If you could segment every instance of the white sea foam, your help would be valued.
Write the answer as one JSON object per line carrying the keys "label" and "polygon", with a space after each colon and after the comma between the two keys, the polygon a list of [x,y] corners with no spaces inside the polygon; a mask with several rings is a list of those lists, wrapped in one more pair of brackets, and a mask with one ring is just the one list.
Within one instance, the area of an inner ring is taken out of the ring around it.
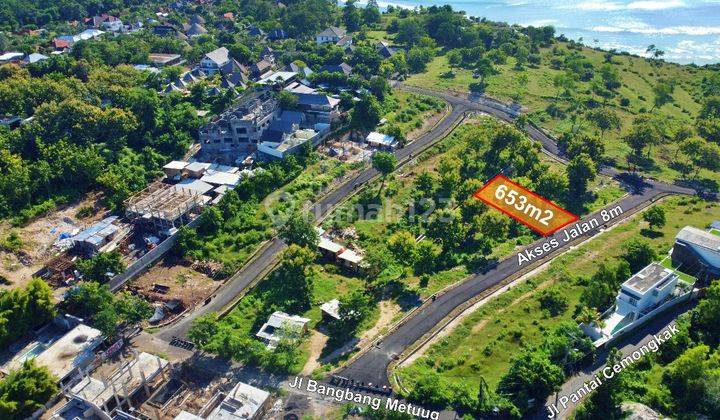
{"label": "white sea foam", "polygon": [[604,25],[599,25],[592,28],[593,31],[600,32],[613,32],[617,33],[621,32],[625,32],[650,35],[682,35],[697,36],[720,35],[720,27],[708,26],[676,26],[661,28],[651,26],[639,27],[617,26],[612,25],[608,26]]}
{"label": "white sea foam", "polygon": [[627,4],[626,8],[632,10],[646,10],[651,11],[671,9],[689,7],[684,1],[676,0],[660,0],[656,1],[644,0],[642,1],[635,1]]}
{"label": "white sea foam", "polygon": [[585,11],[607,12],[625,10],[639,10],[654,11],[688,7],[688,4],[681,0],[657,0],[659,1],[645,0],[633,1],[629,3],[623,3],[615,1],[597,1],[591,0],[589,1],[583,1],[577,4],[564,5],[559,7],[563,9],[577,9]]}

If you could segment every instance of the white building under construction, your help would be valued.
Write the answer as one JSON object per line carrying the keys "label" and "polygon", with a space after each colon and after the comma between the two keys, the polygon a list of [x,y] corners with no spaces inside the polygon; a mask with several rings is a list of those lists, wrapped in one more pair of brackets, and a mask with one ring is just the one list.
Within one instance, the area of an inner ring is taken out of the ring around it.
{"label": "white building under construction", "polygon": [[62,390],[70,401],[52,415],[51,419],[86,419],[109,420],[117,418],[136,419],[133,415],[137,410],[133,402],[138,394],[144,392],[144,397],[149,398],[155,390],[168,379],[170,365],[168,361],[158,356],[142,352],[130,361],[124,364],[107,378],[98,378],[86,376],[78,383],[70,388]]}
{"label": "white building under construction", "polygon": [[182,184],[172,185],[160,182],[155,182],[139,193],[125,201],[126,216],[136,223],[147,225],[157,231],[171,231],[191,222],[200,211],[202,206],[212,199],[196,189]]}

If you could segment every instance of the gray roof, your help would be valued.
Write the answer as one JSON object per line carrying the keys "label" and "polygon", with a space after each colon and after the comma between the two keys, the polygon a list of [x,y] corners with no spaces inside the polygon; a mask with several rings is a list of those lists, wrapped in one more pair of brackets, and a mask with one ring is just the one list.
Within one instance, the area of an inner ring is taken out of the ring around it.
{"label": "gray roof", "polygon": [[186,32],[186,35],[193,36],[198,35],[207,34],[208,32],[203,26],[197,23],[193,23]]}
{"label": "gray roof", "polygon": [[677,234],[676,239],[683,242],[705,248],[714,252],[720,252],[720,237],[709,232],[690,226],[686,226]]}
{"label": "gray roof", "polygon": [[219,65],[226,63],[229,59],[229,51],[226,47],[221,47],[206,54],[205,57],[210,60]]}
{"label": "gray roof", "polygon": [[323,31],[316,36],[321,37],[319,36],[328,37],[336,37],[341,38],[341,37],[345,36],[346,32],[347,31],[341,28],[331,26]]}
{"label": "gray roof", "polygon": [[624,284],[643,294],[663,281],[667,278],[674,274],[671,270],[664,267],[658,263],[652,263],[647,266],[627,280]]}
{"label": "gray roof", "polygon": [[298,103],[301,105],[330,105],[330,101],[328,95],[316,94],[305,94],[301,93],[296,95],[298,96]]}
{"label": "gray roof", "polygon": [[344,62],[338,65],[327,65],[323,66],[318,70],[321,72],[338,73],[342,73],[346,75],[351,75],[353,68],[348,64]]}
{"label": "gray roof", "polygon": [[299,125],[305,120],[303,112],[287,110],[283,110],[279,120],[288,121]]}

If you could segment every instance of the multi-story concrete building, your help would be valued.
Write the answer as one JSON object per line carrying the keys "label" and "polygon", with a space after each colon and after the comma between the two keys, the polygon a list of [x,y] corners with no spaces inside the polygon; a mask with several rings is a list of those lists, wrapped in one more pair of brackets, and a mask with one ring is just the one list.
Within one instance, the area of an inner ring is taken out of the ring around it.
{"label": "multi-story concrete building", "polygon": [[224,112],[211,122],[200,129],[199,138],[201,145],[201,152],[205,155],[222,162],[231,164],[248,153],[257,150],[257,146],[263,132],[277,116],[279,112],[278,102],[269,90],[251,91],[240,99],[240,102]]}
{"label": "multi-story concrete building", "polygon": [[224,66],[228,65],[232,61],[229,55],[229,51],[226,47],[222,47],[208,53],[201,59],[199,68],[208,75],[212,75],[221,70]]}

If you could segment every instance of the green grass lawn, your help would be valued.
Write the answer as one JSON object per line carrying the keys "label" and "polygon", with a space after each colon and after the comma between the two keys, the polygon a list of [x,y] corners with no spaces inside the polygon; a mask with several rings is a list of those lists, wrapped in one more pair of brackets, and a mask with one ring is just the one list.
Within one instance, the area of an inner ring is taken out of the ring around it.
{"label": "green grass lawn", "polygon": [[[652,88],[660,78],[672,80],[676,85],[673,95],[674,101],[652,112],[662,116],[668,132],[673,132],[680,127],[691,124],[700,109],[703,98],[699,86],[703,76],[709,74],[708,70],[668,63],[663,63],[658,66],[642,58],[627,56],[615,56],[613,66],[618,69],[622,85],[617,91],[617,97],[607,102],[618,114],[621,120],[621,130],[603,133],[606,146],[606,156],[621,168],[627,166],[626,159],[631,150],[621,139],[628,132],[634,117],[639,113],[653,108],[653,96]],[[571,123],[569,118],[554,119],[545,112],[549,105],[555,103],[564,108],[569,104],[558,96],[558,89],[553,86],[553,78],[565,71],[554,69],[549,65],[551,50],[541,50],[542,62],[537,68],[527,67],[522,71],[516,71],[514,58],[509,58],[506,64],[495,66],[499,73],[488,78],[487,94],[505,101],[516,95],[520,97],[522,105],[528,109],[532,120],[556,135],[570,130]],[[454,77],[443,76],[450,70],[446,56],[442,55],[435,58],[428,66],[426,72],[409,77],[405,83],[432,89],[452,90],[467,94],[471,83],[478,82],[472,76],[472,70],[453,69]],[[679,178],[680,174],[669,166],[676,158],[676,145],[671,141],[652,148],[651,155],[655,164],[643,169],[650,175],[661,179],[672,180]],[[582,53],[598,70],[604,62],[603,52],[584,47]],[[590,82],[578,82],[574,92],[576,96],[590,97]],[[699,176],[720,181],[720,174],[703,170]],[[592,133],[598,132],[590,122],[585,122],[580,129]],[[524,73],[527,77],[527,86],[523,88],[518,76]],[[620,106],[618,98],[628,98],[629,106]],[[560,43],[557,48],[566,48],[566,44]]]}
{"label": "green grass lawn", "polygon": [[[444,379],[454,382],[463,380],[476,388],[482,376],[492,388],[496,386],[503,374],[507,371],[512,357],[518,355],[523,346],[538,344],[548,332],[553,330],[560,322],[572,320],[572,313],[584,288],[583,283],[577,281],[577,276],[589,277],[596,271],[600,263],[612,261],[624,252],[623,243],[647,231],[647,224],[637,214],[629,221],[620,225],[585,244],[555,259],[547,269],[491,301],[471,314],[448,336],[431,346],[428,352],[409,366],[397,370],[405,386],[411,388],[415,380],[430,371],[438,372]],[[672,244],[677,232],[687,224],[703,228],[712,221],[720,218],[720,206],[695,199],[673,197],[663,203],[669,223],[648,239],[661,256],[666,255]],[[551,317],[540,310],[540,290],[556,284],[569,300],[570,306],[566,312],[556,317]],[[683,280],[692,280],[684,276]]]}
{"label": "green grass lawn", "polygon": [[674,271],[678,275],[680,280],[688,284],[693,284],[696,282],[697,278],[690,274],[686,273],[681,270],[681,267],[673,263],[671,256],[666,256],[660,263],[665,267],[670,269]]}

